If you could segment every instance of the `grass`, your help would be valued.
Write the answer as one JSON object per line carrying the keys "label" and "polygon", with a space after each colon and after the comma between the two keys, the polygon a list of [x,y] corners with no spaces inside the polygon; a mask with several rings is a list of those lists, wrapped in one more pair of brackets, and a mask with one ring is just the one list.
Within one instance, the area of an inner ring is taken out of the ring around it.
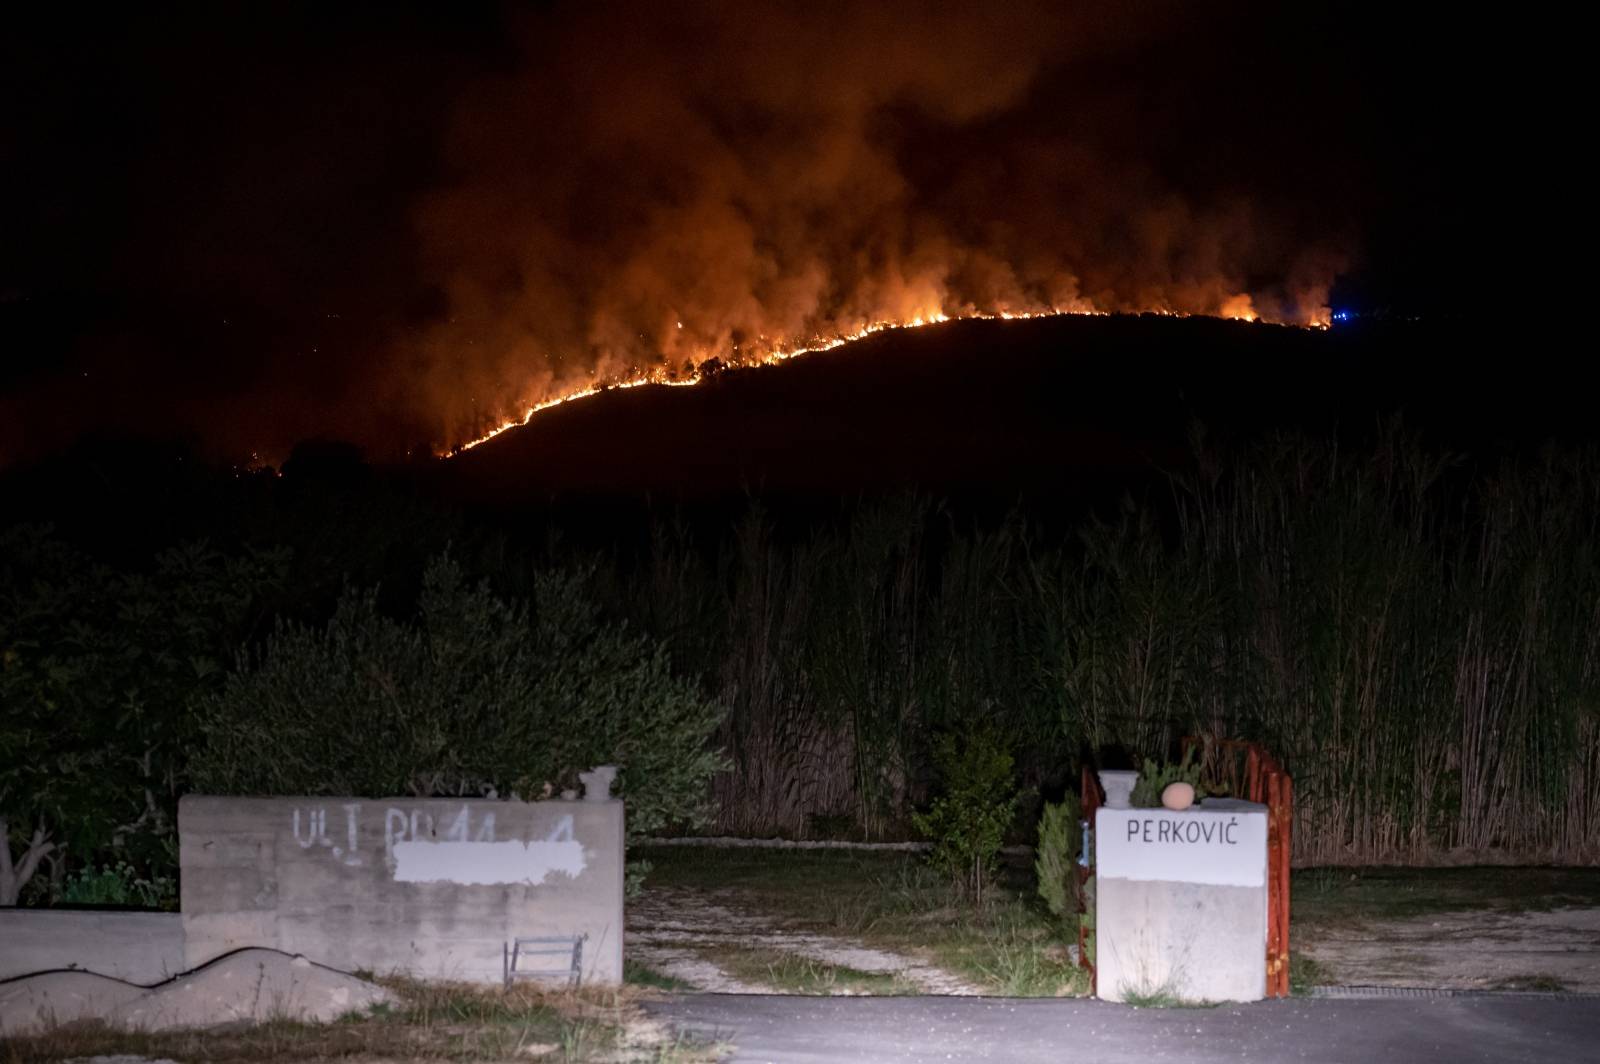
{"label": "grass", "polygon": [[1012,997],[1044,997],[1081,996],[1089,993],[1088,973],[1071,962],[1062,933],[1022,901],[1014,898],[1004,904],[997,905],[967,926],[958,921],[943,922],[928,948],[935,962],[991,993]]}
{"label": "grass", "polygon": [[692,985],[680,979],[657,971],[639,962],[625,957],[624,962],[624,983],[630,986],[674,992],[694,989]]}
{"label": "grass", "polygon": [[1565,907],[1600,907],[1600,868],[1476,866],[1451,868],[1314,868],[1295,871],[1291,884],[1292,924],[1309,928],[1354,924],[1383,919],[1403,919],[1444,912],[1484,910],[1504,913],[1548,911]]}
{"label": "grass", "polygon": [[900,995],[917,993],[916,985],[893,973],[865,971],[774,948],[748,947],[728,947],[700,950],[701,955],[735,978],[752,983],[764,983],[783,993],[806,995]]}
{"label": "grass", "polygon": [[717,1059],[717,1047],[664,1040],[651,1025],[641,1023],[637,990],[548,991],[526,986],[503,989],[384,979],[401,999],[399,1006],[351,1015],[329,1025],[281,1021],[210,1029],[151,1033],[115,1030],[98,1023],[72,1023],[38,1035],[0,1042],[0,1062],[45,1061],[122,1054],[196,1061],[270,1061],[294,1059],[497,1061],[501,1060],[697,1062]]}
{"label": "grass", "polygon": [[1215,1008],[1217,1002],[1183,997],[1182,988],[1186,975],[1186,968],[1179,966],[1170,970],[1158,980],[1152,973],[1141,964],[1137,980],[1132,982],[1124,981],[1117,988],[1122,1003],[1134,1008],[1189,1009]]}
{"label": "grass", "polygon": [[1558,979],[1547,974],[1525,975],[1502,980],[1488,989],[1502,991],[1510,991],[1556,993],[1566,992],[1569,988]]}
{"label": "grass", "polygon": [[782,850],[661,847],[646,852],[655,867],[645,888],[688,887],[737,895],[739,907],[767,914],[790,929],[851,938],[871,947],[907,955],[952,973],[987,993],[1011,996],[1063,996],[1087,993],[1085,975],[1068,961],[1065,932],[1045,914],[1032,892],[1031,866],[1025,857],[1005,866],[990,900],[978,907],[957,896],[948,882],[929,871],[919,854],[877,851]]}
{"label": "grass", "polygon": [[1189,1000],[1181,997],[1165,986],[1148,989],[1124,989],[1122,996],[1122,1003],[1135,1008],[1159,1008],[1208,1009],[1217,1007],[1217,1002]]}
{"label": "grass", "polygon": [[1307,954],[1291,949],[1290,954],[1290,993],[1295,996],[1305,995],[1314,987],[1330,984],[1333,980],[1331,972],[1323,965]]}

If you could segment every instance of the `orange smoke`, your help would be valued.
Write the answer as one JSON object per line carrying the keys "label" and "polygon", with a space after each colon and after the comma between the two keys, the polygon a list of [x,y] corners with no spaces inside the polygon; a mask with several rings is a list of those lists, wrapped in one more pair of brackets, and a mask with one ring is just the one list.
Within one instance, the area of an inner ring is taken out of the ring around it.
{"label": "orange smoke", "polygon": [[416,213],[425,256],[449,311],[409,345],[406,404],[437,417],[437,451],[474,446],[554,405],[609,387],[693,383],[702,362],[754,365],[831,347],[873,331],[958,318],[1139,311],[1308,324],[1323,323],[1327,290],[1343,254],[1339,240],[1316,228],[1317,213],[1227,182],[1190,189],[1168,161],[1150,153],[1136,126],[1148,85],[1088,76],[1083,69],[1151,70],[1138,51],[1152,32],[1181,36],[1189,6],[1159,3],[1140,15],[1090,16],[1045,1],[934,10],[908,4],[559,6],[527,21],[510,72],[482,81],[460,104],[449,145],[450,179]]}

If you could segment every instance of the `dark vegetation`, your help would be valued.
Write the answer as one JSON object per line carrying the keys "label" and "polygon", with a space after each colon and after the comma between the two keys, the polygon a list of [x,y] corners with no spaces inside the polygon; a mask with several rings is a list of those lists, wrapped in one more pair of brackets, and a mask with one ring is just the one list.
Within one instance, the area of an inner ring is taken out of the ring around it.
{"label": "dark vegetation", "polygon": [[583,569],[542,571],[527,602],[503,601],[482,584],[469,587],[456,563],[445,557],[428,566],[412,622],[385,617],[371,591],[343,593],[326,627],[281,622],[256,654],[243,654],[225,683],[193,700],[198,743],[190,752],[192,785],[205,793],[246,794],[391,795],[546,798],[578,787],[577,773],[596,764],[618,764],[618,791],[628,798],[627,830],[635,837],[703,821],[707,780],[723,763],[707,742],[723,715],[692,679],[673,675],[665,643],[604,620],[588,595]]}
{"label": "dark vegetation", "polygon": [[[304,445],[279,475],[215,470],[181,447],[91,444],[0,483],[0,806],[10,850],[0,889],[20,892],[30,853],[40,872],[23,901],[64,897],[70,882],[120,866],[149,883],[171,874],[174,801],[189,788],[539,793],[604,755],[663,777],[649,830],[692,830],[709,796],[709,830],[750,835],[908,837],[914,813],[960,789],[937,770],[939,743],[996,735],[1019,794],[1013,837],[1074,784],[1081,757],[1165,760],[1190,733],[1263,740],[1297,779],[1296,860],[1315,863],[1430,862],[1466,854],[1580,862],[1600,850],[1600,459],[1582,440],[1529,448],[1526,424],[1458,431],[1478,408],[1447,400],[1395,422],[1376,403],[1349,407],[1349,389],[1291,387],[1253,405],[1228,390],[1275,359],[1388,354],[1314,334],[1204,322],[1121,323],[1129,334],[1101,352],[1070,393],[1012,374],[1050,351],[1070,322],[1036,327],[1030,348],[1009,325],[945,427],[916,437],[975,455],[943,483],[919,459],[898,479],[881,453],[859,478],[849,454],[674,451],[670,425],[617,420],[613,448],[632,447],[639,480],[576,490],[582,448],[540,471],[536,444],[567,424],[577,439],[612,400],[643,404],[647,391],[602,397],[447,464],[376,470],[339,445]],[[794,425],[845,424],[908,370],[909,335],[862,363],[863,393],[826,406],[827,363],[724,372],[715,383],[658,397],[733,410],[762,448],[761,402],[809,395]],[[1163,369],[1145,356],[1176,336],[1214,354],[1238,335],[1238,361],[1183,393],[1138,382]],[[482,739],[564,731],[572,741],[545,760],[486,762]],[[317,722],[403,737],[345,763],[330,754]],[[944,346],[985,336],[969,327],[930,340],[929,373],[956,365]],[[774,384],[791,369],[816,378],[786,394]],[[706,747],[729,759],[704,790]],[[1083,425],[1105,433],[1100,451],[1081,447]],[[829,471],[852,492],[819,495]]]}

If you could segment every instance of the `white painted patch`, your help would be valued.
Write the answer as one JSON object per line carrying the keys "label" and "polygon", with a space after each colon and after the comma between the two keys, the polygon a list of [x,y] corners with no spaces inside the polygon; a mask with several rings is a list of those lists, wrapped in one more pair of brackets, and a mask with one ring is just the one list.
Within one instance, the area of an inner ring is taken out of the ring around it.
{"label": "white painted patch", "polygon": [[1180,812],[1158,809],[1100,809],[1096,815],[1096,875],[1102,878],[1193,883],[1261,888],[1266,883],[1267,819],[1264,805],[1229,801],[1221,808],[1196,807]]}
{"label": "white painted patch", "polygon": [[394,842],[392,851],[395,862],[394,880],[398,882],[445,882],[467,885],[524,884],[539,885],[555,872],[575,877],[584,871],[586,864],[582,844],[570,838],[560,841],[543,840],[528,842],[510,840],[494,842],[411,840]]}

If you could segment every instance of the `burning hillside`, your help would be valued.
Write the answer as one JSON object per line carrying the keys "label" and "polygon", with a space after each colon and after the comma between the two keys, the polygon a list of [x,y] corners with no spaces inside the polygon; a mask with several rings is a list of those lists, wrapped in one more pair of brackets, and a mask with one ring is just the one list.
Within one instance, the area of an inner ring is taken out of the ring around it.
{"label": "burning hillside", "polygon": [[934,5],[833,0],[801,5],[552,1],[535,5],[430,5],[373,20],[355,9],[224,8],[171,27],[126,14],[85,51],[77,25],[16,45],[24,84],[12,202],[20,207],[0,261],[0,337],[23,354],[0,386],[0,466],[95,431],[190,436],[212,457],[279,463],[300,439],[344,439],[380,461],[454,453],[557,402],[610,387],[689,384],[717,368],[776,362],[880,330],[973,317],[1154,312],[1312,325],[1324,320],[1331,282],[1410,255],[1440,277],[1439,234],[1463,235],[1417,123],[1437,116],[1435,92],[1410,92],[1411,70],[1438,27],[1419,15],[1415,42],[1386,18],[1382,35],[1330,6],[1215,3]]}
{"label": "burning hillside", "polygon": [[766,500],[833,498],[913,489],[937,497],[988,498],[1009,506],[1020,494],[1053,499],[1079,498],[1096,483],[1114,492],[1183,462],[1194,420],[1244,427],[1316,418],[1324,403],[1337,404],[1338,388],[1305,385],[1335,360],[1356,366],[1335,332],[1230,321],[1197,316],[1061,315],[1021,320],[965,320],[878,332],[815,355],[757,367],[733,367],[705,374],[697,387],[640,386],[607,390],[585,401],[559,404],[432,469],[442,489],[463,501],[514,508],[555,499],[739,500],[754,492]]}
{"label": "burning hillside", "polygon": [[[1079,316],[1104,316],[1103,312],[1085,309],[1052,309],[1037,311],[972,311],[951,315],[940,312],[927,318],[919,317],[903,322],[881,321],[862,326],[848,334],[812,341],[806,346],[789,349],[755,350],[743,355],[735,354],[731,362],[734,366],[751,368],[778,364],[800,356],[830,351],[881,333],[919,328],[954,321],[1007,321]],[[446,454],[455,454],[474,448],[514,428],[527,425],[539,414],[572,401],[592,397],[607,391],[651,386],[684,387],[703,383],[730,364],[713,355],[692,362],[687,375],[675,375],[671,369],[661,369],[622,379],[584,386],[532,402],[520,415],[514,415],[475,438],[450,449]],[[1238,321],[1253,322],[1258,320],[1247,296],[1239,296],[1218,316]],[[1324,328],[1328,323],[1324,316],[1304,324]],[[1183,316],[1164,309],[1149,312],[1178,318]]]}
{"label": "burning hillside", "polygon": [[[1190,122],[1192,79],[1209,76],[1216,61],[1182,40],[1201,13],[1163,4],[1134,19],[1097,19],[1049,2],[929,11],[917,5],[667,6],[564,8],[525,25],[510,72],[480,81],[457,109],[449,154],[451,180],[418,211],[427,262],[441,276],[451,309],[410,350],[445,453],[474,445],[554,404],[607,387],[693,383],[702,363],[755,365],[831,347],[871,332],[957,318],[1153,312],[1312,324],[1325,322],[1327,290],[1346,238],[1280,184],[1277,167],[1251,173],[1170,158],[1169,127]],[[1200,149],[1226,159],[1262,132],[1218,128]],[[1136,91],[1123,65],[1143,71]]]}

